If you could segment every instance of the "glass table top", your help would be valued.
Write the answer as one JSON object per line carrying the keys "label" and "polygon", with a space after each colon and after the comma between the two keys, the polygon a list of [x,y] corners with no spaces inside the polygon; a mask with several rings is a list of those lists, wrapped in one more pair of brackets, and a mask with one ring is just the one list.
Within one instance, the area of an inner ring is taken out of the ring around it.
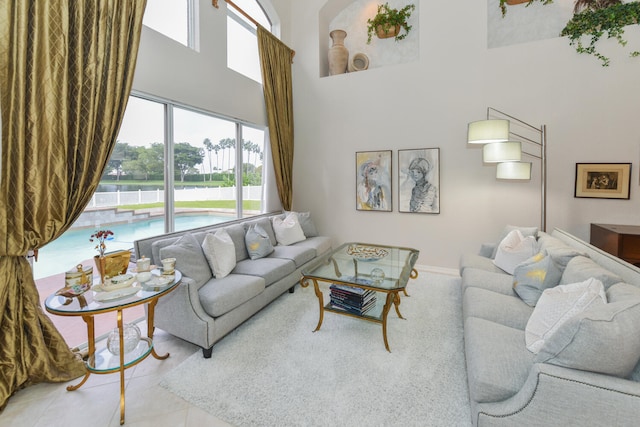
{"label": "glass table top", "polygon": [[[72,316],[76,315],[95,314],[102,312],[112,311],[129,306],[142,304],[154,298],[170,291],[180,283],[182,274],[176,269],[173,281],[165,285],[159,286],[152,282],[148,282],[142,283],[134,282],[132,286],[110,291],[98,291],[99,286],[94,285],[91,289],[76,297],[66,297],[55,293],[46,298],[44,305],[48,311],[55,314]],[[154,275],[160,275],[160,271],[154,271]],[[99,276],[96,281],[94,277],[94,283],[99,282]]]}
{"label": "glass table top", "polygon": [[414,265],[420,252],[415,249],[382,245],[350,242],[342,245],[323,257],[320,261],[302,272],[305,279],[314,279],[330,282],[335,282],[347,284],[355,284],[381,290],[401,289],[405,287],[409,279]]}

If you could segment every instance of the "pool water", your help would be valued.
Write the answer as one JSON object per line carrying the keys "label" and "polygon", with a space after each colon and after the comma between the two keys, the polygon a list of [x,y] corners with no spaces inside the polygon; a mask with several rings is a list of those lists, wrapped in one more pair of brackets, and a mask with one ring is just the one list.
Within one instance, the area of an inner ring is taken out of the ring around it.
{"label": "pool water", "polygon": [[[93,266],[93,256],[99,254],[95,248],[96,243],[88,241],[95,230],[91,229],[71,229],[55,240],[39,250],[38,261],[34,263],[34,279],[39,279],[68,271],[78,264],[87,261]],[[142,238],[164,234],[164,219],[160,218],[115,225],[106,225],[102,227],[115,232],[106,243],[106,252],[132,249],[134,241]],[[210,225],[232,220],[235,216],[192,215],[194,216],[175,216],[175,230],[182,230]]]}

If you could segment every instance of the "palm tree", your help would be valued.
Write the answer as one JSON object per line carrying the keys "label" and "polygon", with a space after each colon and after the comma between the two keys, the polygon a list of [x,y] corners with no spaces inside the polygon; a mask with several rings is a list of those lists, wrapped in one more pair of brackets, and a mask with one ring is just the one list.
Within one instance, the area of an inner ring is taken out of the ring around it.
{"label": "palm tree", "polygon": [[211,153],[214,149],[214,145],[213,144],[209,138],[205,138],[203,142],[203,144],[208,153],[209,162],[210,170],[210,181],[212,181],[212,174],[213,176],[212,168],[212,164]]}

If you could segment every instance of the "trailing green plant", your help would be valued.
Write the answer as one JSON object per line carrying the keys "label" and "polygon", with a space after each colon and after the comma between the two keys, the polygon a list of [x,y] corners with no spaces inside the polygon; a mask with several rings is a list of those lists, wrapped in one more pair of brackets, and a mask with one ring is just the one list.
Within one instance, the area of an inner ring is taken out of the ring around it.
{"label": "trailing green plant", "polygon": [[[626,46],[627,42],[623,37],[625,25],[640,24],[640,2],[633,2],[629,3],[619,3],[596,9],[587,8],[574,15],[559,35],[569,37],[570,45],[575,46],[576,52],[592,55],[599,59],[604,67],[609,66],[610,59],[597,51],[595,45],[603,36],[616,39],[621,46]],[[635,50],[630,53],[631,58],[640,56],[640,51]],[[583,44],[583,36],[590,37],[588,45]]]}
{"label": "trailing green plant", "polygon": [[406,31],[402,34],[395,34],[395,40],[398,41],[404,39],[413,27],[407,23],[407,21],[415,9],[415,5],[413,4],[408,5],[399,10],[394,8],[390,8],[387,2],[384,4],[378,5],[377,14],[371,19],[367,19],[367,31],[368,35],[367,44],[371,43],[372,35],[377,33],[377,26],[382,26],[385,33],[389,33],[390,29],[400,26]]}
{"label": "trailing green plant", "polygon": [[[506,16],[507,8],[507,0],[500,0],[499,5],[500,8],[502,13],[502,17]],[[536,1],[542,2],[543,5],[545,5],[553,3],[553,0],[530,0],[526,3],[525,7],[527,7],[531,4]]]}

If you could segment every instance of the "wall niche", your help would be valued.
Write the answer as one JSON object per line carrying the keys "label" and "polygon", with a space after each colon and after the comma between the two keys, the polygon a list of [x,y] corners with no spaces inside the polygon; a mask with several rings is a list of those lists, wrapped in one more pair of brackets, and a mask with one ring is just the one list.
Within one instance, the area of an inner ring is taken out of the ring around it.
{"label": "wall niche", "polygon": [[[419,0],[358,0],[354,1],[346,0],[329,0],[319,11],[319,77],[330,76],[328,55],[333,42],[329,34],[334,30],[342,30],[346,32],[343,42],[349,53],[348,64],[351,71],[347,70],[346,73],[363,72],[373,69],[398,64],[419,61]],[[378,5],[388,3],[389,7],[399,9],[412,3],[416,6],[407,23],[413,27],[409,34],[402,40],[396,42],[394,38],[380,39],[374,35],[371,42],[367,45],[367,20],[374,17],[377,12]]]}

